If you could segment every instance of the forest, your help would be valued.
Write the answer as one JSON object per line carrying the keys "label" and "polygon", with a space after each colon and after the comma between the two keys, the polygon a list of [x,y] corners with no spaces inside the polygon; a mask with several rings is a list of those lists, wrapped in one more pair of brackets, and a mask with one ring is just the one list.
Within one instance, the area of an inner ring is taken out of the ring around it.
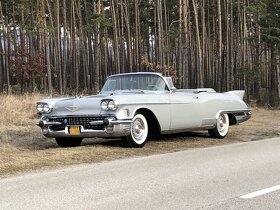
{"label": "forest", "polygon": [[0,94],[35,92],[51,94],[93,94],[99,91],[107,76],[117,73],[144,71],[160,72],[164,75],[172,76],[177,88],[211,87],[219,91],[226,91],[236,89],[244,89],[246,93],[246,101],[255,101],[259,104],[274,107],[279,106],[280,102],[280,0],[67,0],[0,0]]}

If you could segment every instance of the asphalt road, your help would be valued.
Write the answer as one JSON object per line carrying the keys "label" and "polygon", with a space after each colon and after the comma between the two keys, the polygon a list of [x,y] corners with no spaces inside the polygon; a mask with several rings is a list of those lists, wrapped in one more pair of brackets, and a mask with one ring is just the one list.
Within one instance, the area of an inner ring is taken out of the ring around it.
{"label": "asphalt road", "polygon": [[275,139],[213,147],[202,149],[195,149],[181,152],[115,161],[97,164],[84,165],[8,178],[0,179],[0,209],[133,209],[236,209],[280,209],[280,137]]}

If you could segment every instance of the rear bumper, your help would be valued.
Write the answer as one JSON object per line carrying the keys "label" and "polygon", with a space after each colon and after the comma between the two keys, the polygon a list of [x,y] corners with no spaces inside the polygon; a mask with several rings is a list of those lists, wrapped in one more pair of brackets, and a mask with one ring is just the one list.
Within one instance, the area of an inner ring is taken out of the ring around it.
{"label": "rear bumper", "polygon": [[126,136],[130,134],[131,125],[133,121],[129,119],[127,120],[118,120],[110,118],[107,118],[102,121],[96,121],[91,124],[98,125],[100,125],[104,126],[104,130],[102,130],[86,129],[84,125],[79,125],[80,127],[80,133],[75,135],[71,134],[70,135],[69,128],[72,127],[68,125],[67,124],[63,130],[52,130],[51,127],[53,125],[59,125],[63,123],[58,122],[48,122],[41,120],[37,125],[41,127],[42,131],[42,134],[46,137],[54,138],[63,137],[79,137],[86,138],[99,137],[103,138],[118,137]]}
{"label": "rear bumper", "polygon": [[218,112],[216,116],[216,118],[217,120],[219,116],[224,113],[225,114],[229,114],[233,115],[235,119],[234,121],[230,121],[230,125],[233,125],[241,123],[246,121],[250,119],[251,117],[251,109],[242,109],[240,110],[223,110]]}
{"label": "rear bumper", "polygon": [[238,111],[231,113],[235,116],[237,124],[244,122],[250,119],[251,117],[251,110],[244,110],[240,111]]}

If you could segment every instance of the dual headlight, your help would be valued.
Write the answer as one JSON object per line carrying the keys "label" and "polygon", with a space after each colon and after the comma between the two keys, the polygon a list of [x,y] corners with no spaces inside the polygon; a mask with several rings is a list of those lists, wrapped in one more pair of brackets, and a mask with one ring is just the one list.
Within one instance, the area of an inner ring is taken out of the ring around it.
{"label": "dual headlight", "polygon": [[51,113],[53,108],[52,105],[45,103],[38,103],[36,107],[37,111],[40,113]]}
{"label": "dual headlight", "polygon": [[102,100],[101,103],[101,107],[102,109],[107,111],[110,110],[114,111],[115,110],[119,107],[118,106],[114,100]]}

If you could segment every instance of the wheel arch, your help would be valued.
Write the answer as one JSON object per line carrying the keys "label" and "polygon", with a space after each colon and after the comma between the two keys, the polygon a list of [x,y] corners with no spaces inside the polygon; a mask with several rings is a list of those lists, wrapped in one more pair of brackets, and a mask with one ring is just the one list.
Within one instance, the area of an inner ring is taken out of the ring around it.
{"label": "wheel arch", "polygon": [[155,136],[160,135],[161,131],[161,127],[156,116],[155,115],[150,109],[146,108],[139,108],[135,111],[134,115],[138,113],[142,113],[145,117],[147,119],[148,125],[148,136]]}
{"label": "wheel arch", "polygon": [[229,118],[229,124],[230,126],[233,125],[237,124],[237,120],[236,117],[232,112],[228,111],[219,111],[216,115],[216,120],[220,114],[227,114]]}
{"label": "wheel arch", "polygon": [[237,124],[237,120],[234,114],[233,114],[229,112],[228,114],[227,112],[229,119],[229,124],[230,126],[233,125]]}

